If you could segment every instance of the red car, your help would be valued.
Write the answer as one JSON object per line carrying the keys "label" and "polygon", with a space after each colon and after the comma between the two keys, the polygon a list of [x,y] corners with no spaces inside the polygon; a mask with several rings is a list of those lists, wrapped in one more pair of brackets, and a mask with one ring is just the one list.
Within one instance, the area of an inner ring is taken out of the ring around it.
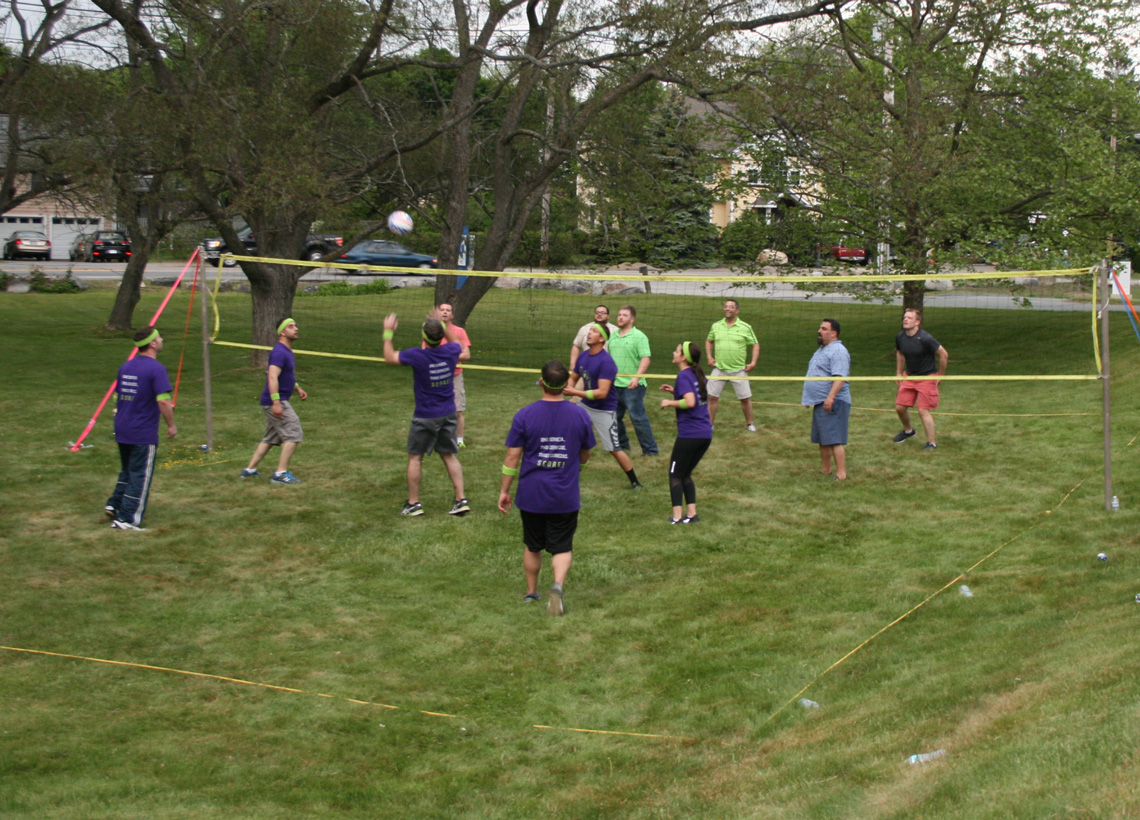
{"label": "red car", "polygon": [[834,245],[829,248],[831,256],[838,261],[852,262],[858,264],[866,264],[869,258],[868,252],[865,248],[840,245]]}

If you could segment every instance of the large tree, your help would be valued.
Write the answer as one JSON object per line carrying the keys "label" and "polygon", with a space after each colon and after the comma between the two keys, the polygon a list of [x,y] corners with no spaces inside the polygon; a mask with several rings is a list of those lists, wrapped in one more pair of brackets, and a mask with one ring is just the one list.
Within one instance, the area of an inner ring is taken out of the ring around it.
{"label": "large tree", "polygon": [[[253,227],[264,256],[296,258],[312,221],[366,196],[438,213],[441,266],[453,267],[473,199],[488,214],[478,262],[481,268],[502,271],[553,176],[577,154],[584,131],[627,95],[652,80],[668,81],[705,48],[742,31],[754,31],[835,8],[842,0],[729,0],[693,3],[688,0],[645,0],[608,5],[576,0],[506,0],[489,4],[460,0],[404,6],[388,0],[371,7],[346,0],[92,0],[122,28],[138,63],[147,65],[155,115],[173,122],[189,190],[230,247],[240,247],[231,220],[240,215]],[[241,263],[253,290],[254,342],[270,342],[276,321],[289,311],[302,268],[257,262]],[[494,280],[470,279],[455,300],[457,319],[464,320]],[[407,75],[409,88],[426,80],[437,104],[410,106],[408,93],[394,99],[392,78]],[[439,277],[440,295],[455,287],[452,276]]]}

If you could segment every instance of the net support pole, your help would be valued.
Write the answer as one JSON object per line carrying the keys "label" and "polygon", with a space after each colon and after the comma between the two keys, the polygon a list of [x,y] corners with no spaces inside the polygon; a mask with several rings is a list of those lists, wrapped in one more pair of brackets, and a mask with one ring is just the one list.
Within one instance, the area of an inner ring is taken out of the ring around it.
{"label": "net support pole", "polygon": [[1101,373],[1103,416],[1104,462],[1104,504],[1106,510],[1111,510],[1111,502],[1113,495],[1111,450],[1111,413],[1109,329],[1109,317],[1111,301],[1111,291],[1109,277],[1109,260],[1102,260],[1098,274],[1102,303],[1100,307],[1100,329],[1102,360],[1102,369]]}
{"label": "net support pole", "polygon": [[208,452],[213,452],[212,405],[211,376],[209,346],[210,348],[209,317],[209,284],[203,276],[204,287],[200,288],[201,300],[201,306],[203,375],[205,412],[206,445]]}

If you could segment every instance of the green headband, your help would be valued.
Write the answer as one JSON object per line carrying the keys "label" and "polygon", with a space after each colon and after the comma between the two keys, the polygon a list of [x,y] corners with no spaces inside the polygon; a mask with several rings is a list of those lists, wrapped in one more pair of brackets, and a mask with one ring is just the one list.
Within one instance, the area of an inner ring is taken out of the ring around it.
{"label": "green headband", "polygon": [[608,341],[609,335],[608,328],[605,328],[602,324],[594,322],[593,325],[594,328],[597,328],[604,341]]}
{"label": "green headband", "polygon": [[159,337],[159,333],[156,327],[148,336],[142,340],[135,342],[135,346],[140,349],[149,345]]}
{"label": "green headband", "polygon": [[563,390],[566,386],[565,381],[562,385],[554,386],[547,384],[541,376],[539,380],[542,386],[550,390]]}
{"label": "green headband", "polygon": [[292,324],[296,322],[291,318],[286,318],[278,325],[277,330],[278,336],[287,328],[289,324]]}
{"label": "green headband", "polygon": [[689,341],[683,341],[682,344],[682,350],[684,357],[690,364],[694,364],[690,348],[691,342]]}
{"label": "green headband", "polygon": [[421,327],[421,335],[424,342],[425,342],[430,346],[436,346],[440,345],[443,340],[443,337],[437,340],[433,340],[428,337],[423,327]]}

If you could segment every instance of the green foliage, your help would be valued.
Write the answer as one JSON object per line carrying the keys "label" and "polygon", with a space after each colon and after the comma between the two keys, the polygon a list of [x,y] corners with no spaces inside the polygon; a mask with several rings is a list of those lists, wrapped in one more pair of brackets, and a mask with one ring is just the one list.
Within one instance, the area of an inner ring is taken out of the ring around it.
{"label": "green foliage", "polygon": [[890,242],[902,268],[915,274],[927,271],[930,252],[940,262],[976,259],[998,244],[1010,252],[1007,263],[1028,267],[1080,266],[1106,251],[1108,237],[1134,235],[1137,221],[1133,192],[1140,183],[1140,165],[1130,150],[1112,150],[1113,139],[1140,131],[1140,108],[1129,62],[1097,45],[1117,40],[1109,31],[1092,32],[1123,5],[1109,2],[1103,18],[1076,4],[1056,4],[1047,11],[1008,0],[991,5],[992,14],[977,15],[951,3],[931,6],[929,15],[898,15],[893,4],[872,0],[833,18],[834,26],[815,26],[773,47],[759,73],[765,81],[734,98],[754,137],[776,138],[803,167],[803,189],[819,199],[819,209],[844,229],[827,240],[872,245],[881,239]]}
{"label": "green foliage", "polygon": [[606,148],[587,158],[583,170],[590,190],[586,194],[592,202],[593,253],[605,261],[644,261],[670,267],[708,263],[716,256],[717,231],[708,218],[713,196],[708,184],[713,177],[714,163],[708,151],[700,144],[704,134],[700,121],[686,116],[680,95],[666,93],[658,86],[647,86],[624,103],[613,118],[607,118],[592,135],[597,144]]}
{"label": "green foliage", "polygon": [[41,269],[35,268],[29,278],[29,287],[32,292],[58,294],[75,293],[82,290],[79,284],[73,280],[70,270],[61,278],[49,278]]}
{"label": "green foliage", "polygon": [[302,289],[298,291],[297,297],[363,296],[390,293],[392,289],[386,278],[378,278],[373,281],[361,284],[354,284],[344,281],[334,281],[321,284],[313,291]]}
{"label": "green foliage", "polygon": [[7,290],[8,285],[12,279],[11,275],[3,271],[0,271],[0,292],[3,292]]}
{"label": "green foliage", "polygon": [[817,261],[818,247],[822,242],[819,219],[804,209],[788,208],[778,211],[778,218],[769,224],[753,210],[749,212],[727,226],[722,232],[720,245],[723,258],[727,261],[755,262],[761,251],[771,249],[786,253],[790,265],[807,266]]}

